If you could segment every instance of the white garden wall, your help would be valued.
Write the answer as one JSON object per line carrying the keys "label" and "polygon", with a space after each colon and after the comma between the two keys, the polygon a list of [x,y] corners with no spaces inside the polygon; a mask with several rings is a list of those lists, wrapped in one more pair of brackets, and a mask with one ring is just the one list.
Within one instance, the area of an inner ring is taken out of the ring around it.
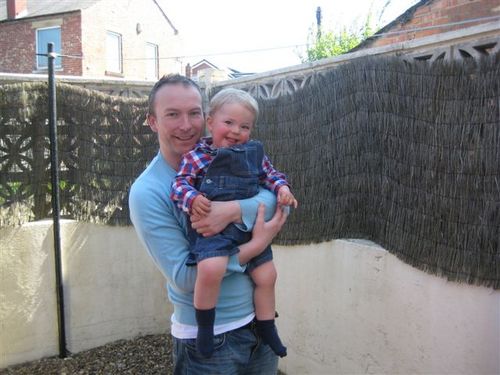
{"label": "white garden wall", "polygon": [[[64,220],[61,224],[61,235],[67,349],[74,353],[110,342],[142,335],[167,332],[172,307],[167,303],[163,277],[156,269],[139,242],[132,227],[112,227]],[[0,368],[44,357],[58,355],[57,309],[56,305],[53,239],[51,220],[26,224],[21,227],[0,229],[0,299],[1,303],[0,316],[1,325],[0,342]]]}
{"label": "white garden wall", "polygon": [[[275,246],[275,260],[279,274],[277,292],[278,328],[290,354],[280,362],[280,369],[289,375],[296,374],[500,374],[500,290],[455,283],[420,271],[406,264],[375,244],[364,241],[338,240],[315,245],[285,247]],[[112,227],[64,220],[61,227],[68,350],[76,352],[124,338],[168,331],[171,308],[166,300],[163,277],[154,267],[138,240],[132,227]],[[58,353],[57,322],[51,221],[43,221],[16,228],[0,228],[0,368]]]}
{"label": "white garden wall", "polygon": [[277,306],[280,316],[276,323],[288,347],[288,356],[279,365],[286,374],[420,374],[487,375],[500,374],[500,291],[452,282],[420,271],[406,264],[380,247],[368,241],[339,240],[317,245],[281,248],[275,247],[275,257],[279,272]]}

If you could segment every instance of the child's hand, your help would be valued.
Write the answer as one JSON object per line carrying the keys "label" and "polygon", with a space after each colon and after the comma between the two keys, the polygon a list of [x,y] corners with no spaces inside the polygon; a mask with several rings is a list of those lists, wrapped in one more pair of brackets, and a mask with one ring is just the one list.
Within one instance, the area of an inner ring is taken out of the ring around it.
{"label": "child's hand", "polygon": [[294,196],[291,192],[288,186],[283,186],[279,189],[277,199],[278,197],[278,205],[283,206],[292,206],[297,209],[298,203]]}
{"label": "child's hand", "polygon": [[211,207],[211,201],[204,196],[200,194],[195,197],[195,198],[192,205],[191,211],[191,215],[194,215],[200,217],[204,217],[210,213]]}

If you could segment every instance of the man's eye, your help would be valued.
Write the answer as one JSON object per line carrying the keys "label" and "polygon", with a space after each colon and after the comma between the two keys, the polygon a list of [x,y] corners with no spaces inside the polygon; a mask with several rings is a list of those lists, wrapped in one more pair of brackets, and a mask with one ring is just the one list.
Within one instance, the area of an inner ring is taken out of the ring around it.
{"label": "man's eye", "polygon": [[169,117],[176,117],[177,115],[177,113],[167,113],[166,116]]}

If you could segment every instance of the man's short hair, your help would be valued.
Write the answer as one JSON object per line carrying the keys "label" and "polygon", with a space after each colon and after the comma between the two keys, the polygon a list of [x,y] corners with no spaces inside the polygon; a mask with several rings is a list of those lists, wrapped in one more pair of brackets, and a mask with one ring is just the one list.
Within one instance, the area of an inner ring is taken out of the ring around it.
{"label": "man's short hair", "polygon": [[151,90],[148,99],[148,115],[155,115],[154,110],[156,95],[159,89],[165,85],[173,85],[180,84],[186,87],[192,87],[196,89],[200,93],[200,97],[202,97],[202,93],[200,88],[194,81],[187,77],[183,76],[179,74],[168,74],[160,78],[155,84]]}

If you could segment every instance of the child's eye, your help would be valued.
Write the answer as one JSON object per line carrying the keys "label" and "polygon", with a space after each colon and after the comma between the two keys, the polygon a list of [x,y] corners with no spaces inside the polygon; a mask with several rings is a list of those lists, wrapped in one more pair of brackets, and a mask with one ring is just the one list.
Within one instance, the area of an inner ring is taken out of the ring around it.
{"label": "child's eye", "polygon": [[227,125],[232,125],[232,122],[228,120],[226,120],[225,123]]}

